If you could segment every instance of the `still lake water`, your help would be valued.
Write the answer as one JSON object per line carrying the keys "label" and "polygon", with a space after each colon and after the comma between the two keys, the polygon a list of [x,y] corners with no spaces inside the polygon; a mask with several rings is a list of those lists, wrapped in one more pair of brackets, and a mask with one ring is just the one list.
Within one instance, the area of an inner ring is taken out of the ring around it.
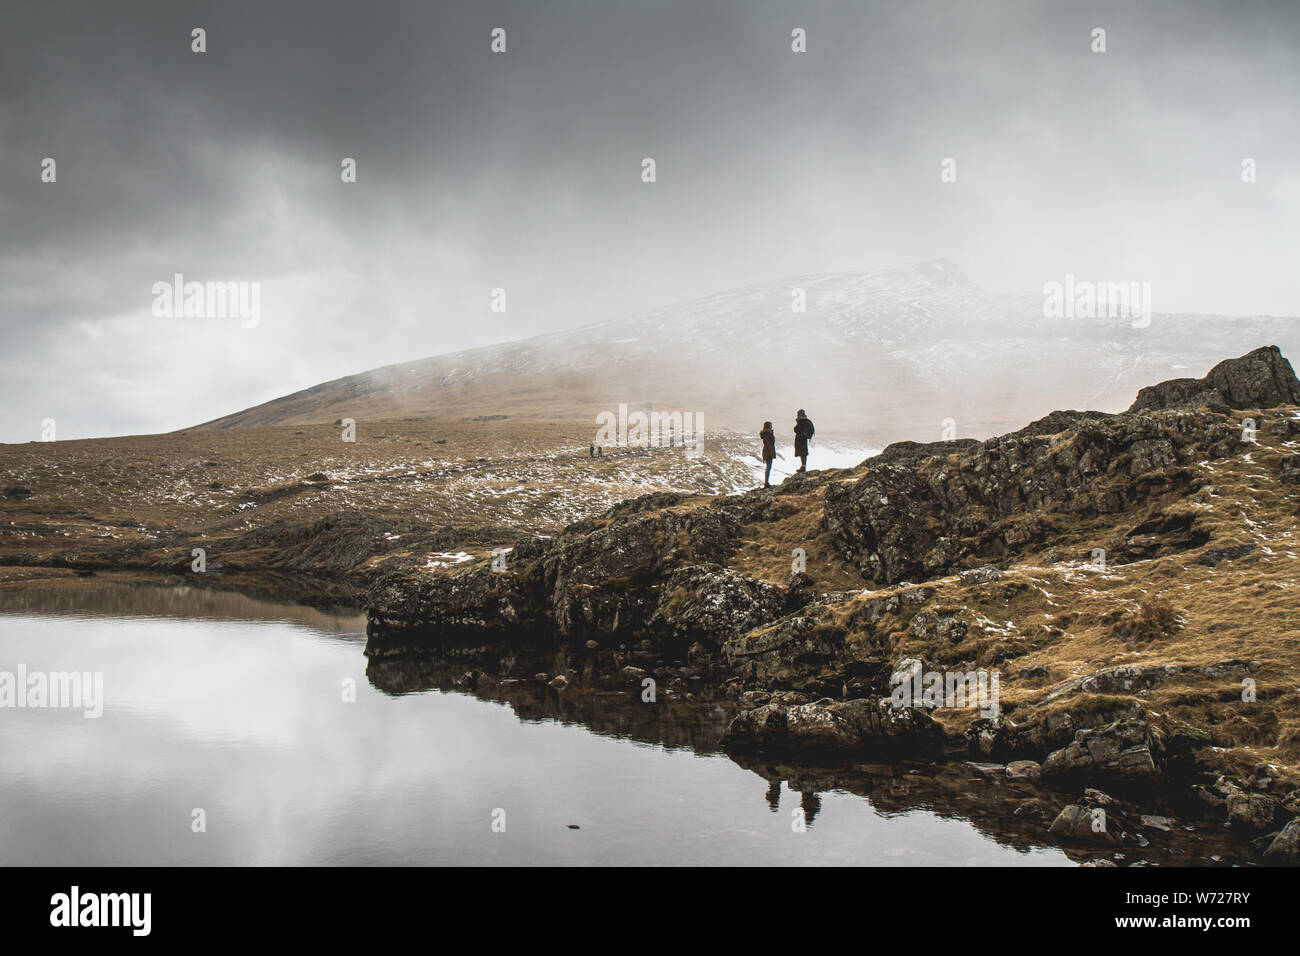
{"label": "still lake water", "polygon": [[[728,716],[722,703],[642,703],[638,687],[552,690],[536,679],[503,684],[491,694],[438,689],[445,662],[395,659],[368,673],[364,617],[259,601],[240,595],[185,588],[104,586],[60,594],[0,594],[0,672],[102,671],[103,715],[89,720],[80,710],[0,708],[0,865],[209,864],[664,864],[1071,865],[1064,853],[1019,836],[1000,836],[929,797],[906,796],[919,771],[874,767],[840,776],[735,762],[713,746]],[[192,832],[195,808],[206,814],[206,832]],[[493,813],[505,810],[505,832],[492,832]],[[355,702],[342,699],[348,680],[355,682]],[[792,824],[811,815],[811,824],[801,833]]]}

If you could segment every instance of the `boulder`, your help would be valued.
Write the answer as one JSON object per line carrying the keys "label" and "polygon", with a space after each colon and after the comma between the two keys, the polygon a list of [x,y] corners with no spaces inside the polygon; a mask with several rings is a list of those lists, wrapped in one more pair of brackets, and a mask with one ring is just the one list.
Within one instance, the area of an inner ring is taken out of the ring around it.
{"label": "boulder", "polygon": [[1300,864],[1300,818],[1295,818],[1285,825],[1268,846],[1264,853],[1265,860],[1274,863]]}
{"label": "boulder", "polygon": [[1044,777],[1080,775],[1085,777],[1098,775],[1133,780],[1151,780],[1159,775],[1152,751],[1149,727],[1144,720],[1127,718],[1102,727],[1077,731],[1074,740],[1067,746],[1048,755],[1042,766]]}
{"label": "boulder", "polygon": [[1116,842],[1108,827],[1108,821],[1104,810],[1100,808],[1092,808],[1072,804],[1065,807],[1058,815],[1049,828],[1049,832],[1056,836],[1095,844],[1106,845]]}
{"label": "boulder", "polygon": [[1235,409],[1261,409],[1300,404],[1300,384],[1291,365],[1277,346],[1264,346],[1238,358],[1219,362],[1202,380],[1176,379],[1142,389],[1129,411],[1183,407],[1199,407],[1216,403]]}
{"label": "boulder", "polygon": [[1010,761],[1006,766],[1006,774],[1008,778],[1017,779],[1038,779],[1042,773],[1041,765],[1037,761],[1027,760]]}
{"label": "boulder", "polygon": [[1003,572],[992,564],[959,572],[959,578],[963,584],[983,585],[1000,580],[1003,576]]}
{"label": "boulder", "polygon": [[1282,814],[1280,803],[1275,797],[1262,793],[1243,790],[1230,784],[1226,801],[1229,827],[1246,832],[1262,833],[1271,831],[1278,822]]}
{"label": "boulder", "polygon": [[1220,393],[1231,407],[1237,409],[1268,408],[1300,404],[1300,384],[1289,361],[1284,357],[1277,346],[1264,346],[1236,359],[1225,360],[1214,367],[1205,378],[1206,383]]}

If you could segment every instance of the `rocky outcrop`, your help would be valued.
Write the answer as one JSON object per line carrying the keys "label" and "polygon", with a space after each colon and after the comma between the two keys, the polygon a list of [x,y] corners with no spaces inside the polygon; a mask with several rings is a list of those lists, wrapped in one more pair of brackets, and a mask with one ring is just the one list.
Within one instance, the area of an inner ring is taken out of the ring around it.
{"label": "rocky outcrop", "polygon": [[[366,601],[372,627],[379,631],[465,632],[506,635],[522,630],[547,631],[556,639],[645,639],[716,643],[770,621],[786,609],[788,590],[741,574],[722,565],[741,527],[743,508],[724,498],[719,503],[689,511],[645,511],[632,503],[621,504],[612,520],[588,522],[554,539],[527,539],[518,543],[498,566],[486,561],[452,574],[428,574],[418,570],[399,571],[378,579]],[[652,495],[660,505],[676,503]]]}
{"label": "rocky outcrop", "polygon": [[719,565],[705,564],[681,568],[671,573],[664,582],[656,609],[649,623],[676,637],[689,641],[718,642],[766,624],[783,611],[787,600],[787,591],[767,582],[744,576]]}
{"label": "rocky outcrop", "polygon": [[1290,363],[1276,346],[1266,346],[1255,350],[1242,357],[1223,361],[1217,365],[1202,379],[1175,379],[1141,389],[1129,411],[1210,406],[1226,411],[1230,409],[1249,410],[1300,404],[1300,384]]}
{"label": "rocky outcrop", "polygon": [[547,628],[550,621],[541,610],[544,604],[541,580],[532,566],[524,573],[497,574],[485,563],[454,575],[430,575],[419,570],[403,569],[383,574],[367,592],[368,630],[378,634],[427,633],[453,640],[459,636],[512,635],[524,641]]}
{"label": "rocky outcrop", "polygon": [[1095,694],[1131,694],[1153,688],[1170,679],[1189,673],[1196,673],[1216,679],[1245,676],[1256,673],[1261,666],[1259,661],[1225,660],[1215,664],[1197,667],[1135,664],[1102,669],[1089,674],[1063,682],[1049,689],[1039,702],[1046,704],[1082,693]]}
{"label": "rocky outcrop", "polygon": [[1067,520],[1123,513],[1149,504],[1156,496],[1189,492],[1200,479],[1190,463],[1230,455],[1240,447],[1240,429],[1223,416],[1190,412],[1146,412],[1113,416],[1096,413],[1059,413],[1020,431],[951,453],[937,454],[926,446],[868,461],[866,474],[856,482],[829,486],[825,501],[826,524],[843,556],[858,567],[866,579],[878,585],[931,579],[981,565],[1002,564],[1048,544]]}
{"label": "rocky outcrop", "polygon": [[[1125,734],[1133,733],[1133,745],[1150,737],[1146,713],[1140,702],[1130,697],[1087,695],[1065,706],[1060,704],[1041,706],[1015,723],[1004,716],[982,717],[972,721],[965,735],[972,754],[992,760],[1030,759],[1042,762],[1044,774],[1069,770],[1065,751],[1081,739],[1085,742],[1106,737],[1099,730],[1123,725],[1126,731],[1109,735],[1117,742],[1126,739]],[[1061,753],[1050,772],[1047,765],[1048,757]],[[1073,751],[1072,756],[1081,763],[1083,755]]]}
{"label": "rocky outcrop", "polygon": [[1126,718],[1101,727],[1079,730],[1070,744],[1049,754],[1042,765],[1043,777],[1074,777],[1093,779],[1120,779],[1130,781],[1154,781],[1159,775],[1154,755],[1150,728],[1144,718]]}
{"label": "rocky outcrop", "polygon": [[[1004,564],[1050,542],[1065,520],[1122,514],[1166,495],[1184,495],[1202,480],[1191,464],[1228,457],[1241,449],[1241,426],[1227,414],[1231,408],[1271,408],[1300,402],[1300,381],[1275,346],[1218,364],[1203,381],[1177,380],[1145,389],[1128,413],[1056,412],[1018,431],[981,442],[899,443],[867,463],[866,474],[856,482],[831,484],[826,491],[825,522],[842,554],[876,585],[930,579],[977,566]],[[1139,540],[1161,532],[1180,535],[1185,547],[1202,541],[1188,527],[1133,529],[1130,536]]]}

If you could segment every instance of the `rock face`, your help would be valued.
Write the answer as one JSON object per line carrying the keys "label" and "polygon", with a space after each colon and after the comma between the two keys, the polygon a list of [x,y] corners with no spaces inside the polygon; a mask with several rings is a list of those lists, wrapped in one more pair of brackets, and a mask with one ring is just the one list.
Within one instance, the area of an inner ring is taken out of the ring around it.
{"label": "rock face", "polygon": [[686,512],[645,509],[671,507],[680,496],[655,495],[618,505],[603,521],[582,522],[553,540],[529,539],[517,543],[501,570],[484,561],[457,573],[431,575],[409,568],[379,578],[366,597],[371,626],[382,632],[418,631],[504,635],[546,631],[561,639],[639,639],[701,641],[711,646],[777,618],[790,602],[790,590],[738,573],[724,566],[744,521],[766,511],[780,511],[781,499],[718,499],[714,504]]}
{"label": "rock face", "polygon": [[1008,562],[1052,537],[1055,516],[1116,515],[1163,493],[1186,493],[1199,479],[1190,463],[1227,457],[1240,449],[1240,424],[1224,415],[1231,408],[1263,408],[1300,403],[1300,381],[1275,346],[1217,364],[1203,380],[1176,380],[1145,388],[1130,410],[1119,416],[1090,412],[1055,412],[1019,431],[982,442],[938,442],[930,446],[901,441],[867,463],[868,471],[857,483],[830,485],[826,497],[826,523],[842,553],[875,585],[927,579],[978,566]]}
{"label": "rock face", "polygon": [[1041,767],[1044,777],[1063,777],[1072,776],[1100,779],[1154,780],[1158,776],[1150,730],[1144,719],[1126,718],[1102,727],[1078,730],[1070,744],[1049,754]]}
{"label": "rock face", "polygon": [[1048,541],[1056,530],[1055,516],[1117,515],[1158,494],[1188,491],[1199,479],[1190,462],[1227,456],[1239,447],[1241,430],[1219,416],[1189,412],[1147,412],[1115,416],[1073,412],[1056,413],[1021,430],[948,454],[935,454],[928,446],[885,453],[868,464],[867,474],[854,484],[833,485],[826,491],[826,524],[842,554],[860,568],[865,578],[877,585],[932,578],[983,565],[1005,563]]}
{"label": "rock face", "polygon": [[664,583],[651,625],[660,625],[674,636],[686,640],[702,640],[715,642],[721,638],[744,633],[768,623],[784,610],[788,592],[769,583],[744,576],[719,565],[705,564],[678,569],[670,574]]}
{"label": "rock face", "polygon": [[1066,681],[1051,688],[1040,700],[1045,704],[1082,693],[1099,694],[1132,693],[1157,686],[1165,680],[1193,671],[1213,678],[1240,677],[1256,673],[1260,667],[1260,661],[1227,660],[1203,667],[1193,667],[1169,665],[1126,665],[1102,669],[1087,675]]}
{"label": "rock face", "polygon": [[1300,384],[1290,363],[1276,346],[1267,346],[1255,350],[1244,356],[1219,363],[1202,379],[1175,379],[1142,389],[1129,411],[1134,412],[1152,409],[1166,409],[1189,406],[1214,405],[1226,409],[1250,410],[1300,404]]}
{"label": "rock face", "polygon": [[1261,833],[1271,831],[1280,820],[1287,816],[1278,799],[1270,794],[1245,789],[1231,782],[1224,782],[1222,788],[1225,792],[1229,827],[1249,833]]}
{"label": "rock face", "polygon": [[856,483],[830,485],[825,496],[826,523],[838,548],[874,585],[929,579],[965,569],[1007,562],[1050,539],[1055,530],[1054,516],[1118,515],[1161,494],[1186,492],[1201,479],[1190,463],[1227,457],[1240,449],[1240,424],[1223,416],[1231,408],[1267,408],[1300,402],[1300,385],[1288,361],[1272,346],[1218,364],[1204,380],[1176,380],[1143,390],[1129,412],[1115,416],[1092,412],[1055,412],[1017,432],[980,442],[898,443],[867,463],[868,473]]}

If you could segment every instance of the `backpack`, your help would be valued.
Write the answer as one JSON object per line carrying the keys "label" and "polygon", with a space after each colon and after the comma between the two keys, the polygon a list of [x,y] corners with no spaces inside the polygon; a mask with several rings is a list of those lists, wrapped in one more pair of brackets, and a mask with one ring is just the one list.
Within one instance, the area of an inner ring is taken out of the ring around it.
{"label": "backpack", "polygon": [[805,417],[802,421],[803,423],[800,429],[801,432],[806,439],[811,439],[815,433],[815,428],[811,419]]}

